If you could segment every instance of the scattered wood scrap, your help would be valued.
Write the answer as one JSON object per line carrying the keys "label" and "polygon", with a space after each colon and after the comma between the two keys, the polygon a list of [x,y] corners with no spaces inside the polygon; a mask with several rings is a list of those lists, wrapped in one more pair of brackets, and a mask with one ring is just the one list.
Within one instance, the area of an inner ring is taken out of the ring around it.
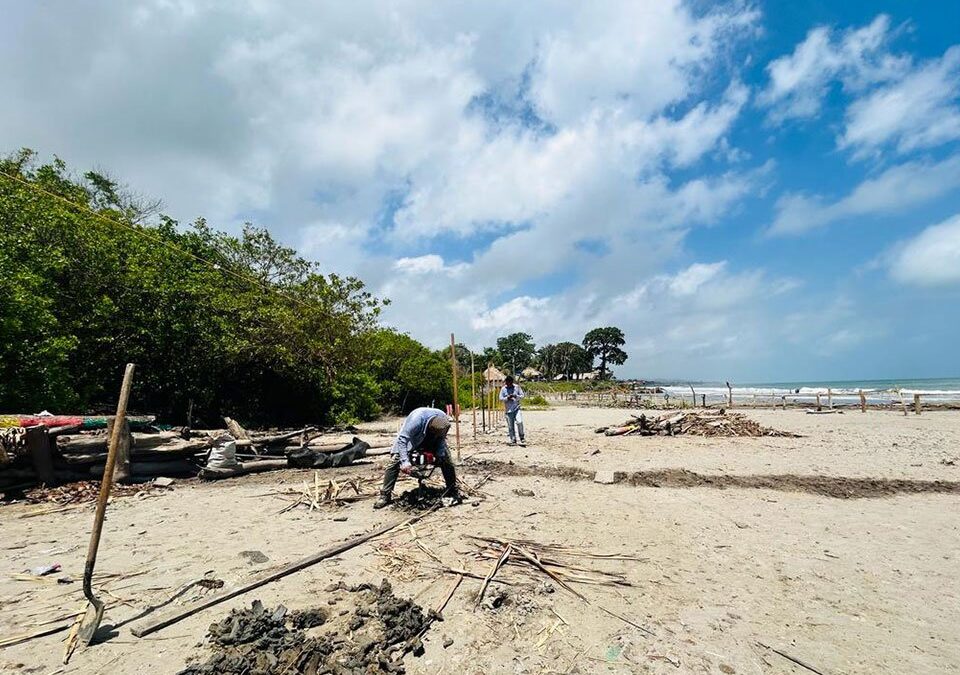
{"label": "scattered wood scrap", "polygon": [[691,435],[713,437],[801,437],[796,433],[765,427],[739,413],[728,412],[722,409],[718,411],[685,411],[648,418],[644,415],[633,416],[622,424],[596,429],[596,433],[603,433],[608,436],[633,435],[649,436],[660,435],[672,436],[679,435]]}

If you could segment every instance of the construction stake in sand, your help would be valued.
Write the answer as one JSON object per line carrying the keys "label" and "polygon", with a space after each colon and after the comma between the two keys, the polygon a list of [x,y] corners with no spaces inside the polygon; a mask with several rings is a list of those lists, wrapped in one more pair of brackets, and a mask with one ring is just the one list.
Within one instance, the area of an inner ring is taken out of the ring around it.
{"label": "construction stake in sand", "polygon": [[460,450],[459,404],[458,401],[458,364],[455,349],[455,336],[451,332],[451,357],[453,380],[453,410],[455,428],[457,464],[461,461]]}

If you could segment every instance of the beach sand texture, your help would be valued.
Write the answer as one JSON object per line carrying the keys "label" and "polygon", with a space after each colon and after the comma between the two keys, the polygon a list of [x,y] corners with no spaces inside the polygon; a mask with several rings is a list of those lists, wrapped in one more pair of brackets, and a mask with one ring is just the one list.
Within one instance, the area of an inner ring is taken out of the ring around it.
{"label": "beach sand texture", "polygon": [[[208,654],[203,641],[208,625],[255,599],[296,609],[325,605],[330,583],[391,580],[398,595],[415,596],[423,606],[437,606],[451,589],[455,576],[438,571],[432,558],[485,575],[493,562],[477,559],[469,534],[562,543],[597,552],[637,555],[641,561],[594,560],[588,565],[624,573],[631,586],[574,585],[586,602],[556,585],[547,593],[543,575],[509,564],[495,577],[509,582],[506,604],[496,610],[473,607],[480,581],[466,578],[425,640],[425,654],[404,660],[409,673],[810,673],[764,644],[827,673],[938,673],[960,671],[960,411],[930,411],[920,415],[875,411],[815,416],[798,411],[745,410],[762,425],[798,432],[802,438],[604,437],[593,429],[621,422],[630,411],[569,406],[525,413],[529,448],[505,447],[503,432],[472,440],[469,414],[464,415],[461,475],[469,484],[490,473],[482,495],[324,562],[138,640],[129,632],[145,609],[168,601],[182,586],[208,575],[234,587],[255,572],[271,569],[403,516],[395,510],[372,511],[370,499],[335,508],[282,510],[291,498],[276,493],[314,479],[313,470],[289,470],[208,484],[185,480],[148,496],[115,498],[108,511],[95,582],[107,602],[105,642],[77,652],[62,673],[174,673]],[[0,506],[0,638],[38,630],[42,622],[84,609],[80,584],[92,506],[27,518],[38,506]],[[0,650],[0,672],[51,673],[60,669],[65,631]],[[56,561],[76,582],[70,585],[13,579],[13,574]],[[383,464],[372,463],[320,474],[320,480],[378,476]],[[208,591],[193,587],[155,612],[157,617]],[[615,471],[614,484],[594,483],[595,471]],[[396,428],[396,421],[380,421],[367,428]]]}

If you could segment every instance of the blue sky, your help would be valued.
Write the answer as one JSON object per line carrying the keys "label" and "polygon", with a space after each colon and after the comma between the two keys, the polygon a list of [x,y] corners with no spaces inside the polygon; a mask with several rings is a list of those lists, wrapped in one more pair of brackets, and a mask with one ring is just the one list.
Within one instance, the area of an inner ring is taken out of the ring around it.
{"label": "blue sky", "polygon": [[11,2],[0,31],[1,84],[9,103],[0,109],[0,149],[25,146],[124,178],[135,190],[163,198],[168,212],[185,223],[200,215],[233,232],[247,220],[263,225],[332,272],[355,274],[392,301],[384,320],[435,347],[443,346],[451,331],[477,349],[514,330],[530,332],[538,343],[578,339],[598,324],[623,327],[630,359],[618,372],[624,376],[761,381],[960,376],[960,88],[960,2],[674,2],[662,0],[456,4],[418,1],[336,3],[185,0],[72,3]]}

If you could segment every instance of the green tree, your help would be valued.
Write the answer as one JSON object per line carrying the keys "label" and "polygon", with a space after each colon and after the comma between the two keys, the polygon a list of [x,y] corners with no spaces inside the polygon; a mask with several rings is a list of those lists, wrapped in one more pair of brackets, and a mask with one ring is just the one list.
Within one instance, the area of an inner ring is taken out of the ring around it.
{"label": "green tree", "polygon": [[625,343],[625,337],[623,331],[616,327],[604,327],[593,329],[586,334],[583,340],[583,346],[593,358],[600,358],[600,378],[605,380],[608,376],[608,364],[621,365],[627,360],[628,356],[621,348]]}
{"label": "green tree", "polygon": [[497,339],[496,348],[502,359],[503,366],[511,373],[515,374],[532,363],[536,352],[535,346],[530,335],[522,332],[518,332]]}
{"label": "green tree", "polygon": [[574,375],[581,374],[589,371],[592,367],[592,356],[581,346],[571,342],[562,342],[557,344],[546,345],[540,352],[540,366],[546,377],[552,378],[558,375],[563,375],[568,379],[572,379]]}

